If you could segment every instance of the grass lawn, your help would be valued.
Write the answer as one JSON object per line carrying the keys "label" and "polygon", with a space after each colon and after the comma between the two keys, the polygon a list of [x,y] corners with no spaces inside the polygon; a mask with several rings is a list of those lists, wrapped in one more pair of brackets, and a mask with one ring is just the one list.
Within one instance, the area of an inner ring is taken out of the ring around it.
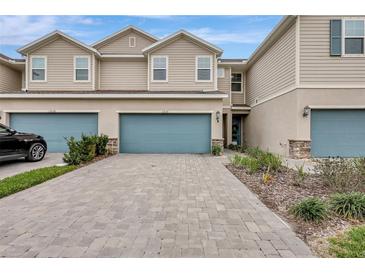
{"label": "grass lawn", "polygon": [[23,190],[39,184],[74,170],[77,169],[77,166],[70,165],[68,166],[55,166],[47,167],[36,169],[5,178],[0,181],[0,198],[4,197]]}
{"label": "grass lawn", "polygon": [[349,230],[343,234],[339,236],[335,237],[329,239],[330,246],[329,250],[331,255],[340,258],[365,258],[365,226],[359,226],[361,227],[356,227]]}

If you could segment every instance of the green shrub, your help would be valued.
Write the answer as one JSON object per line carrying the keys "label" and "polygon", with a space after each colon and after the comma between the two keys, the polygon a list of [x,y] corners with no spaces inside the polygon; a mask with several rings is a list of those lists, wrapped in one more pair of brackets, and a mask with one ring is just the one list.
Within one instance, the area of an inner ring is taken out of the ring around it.
{"label": "green shrub", "polygon": [[63,160],[67,163],[74,165],[78,165],[83,162],[88,162],[94,159],[95,156],[100,155],[105,155],[107,152],[107,144],[109,139],[107,135],[100,135],[102,136],[92,135],[88,136],[86,135],[82,135],[80,140],[76,140],[74,137],[66,138],[67,144],[69,149],[67,153],[64,154]]}
{"label": "green shrub", "polygon": [[364,184],[364,178],[361,177],[361,173],[359,171],[360,166],[358,160],[354,159],[332,158],[325,159],[317,160],[315,166],[315,172],[319,175],[322,180],[324,184],[336,191],[341,192],[354,191],[361,190]]}
{"label": "green shrub", "polygon": [[240,167],[240,164],[242,156],[241,156],[237,154],[235,154],[232,158],[231,156],[231,160],[230,158],[232,164],[237,167]]}
{"label": "green shrub", "polygon": [[301,201],[295,205],[290,209],[290,212],[297,218],[303,219],[303,220],[308,222],[309,221],[318,223],[325,219],[327,215],[327,209],[325,203],[320,199],[316,197],[309,197],[311,198],[306,198]]}
{"label": "green shrub", "polygon": [[260,165],[257,159],[249,157],[241,156],[237,154],[233,156],[231,160],[232,164],[237,167],[245,167],[250,174],[257,172],[260,168]]}
{"label": "green shrub", "polygon": [[264,152],[257,147],[249,147],[246,149],[246,153],[250,156],[254,158],[259,159],[263,157]]}
{"label": "green shrub", "polygon": [[92,160],[93,160],[96,155],[96,146],[95,142],[96,138],[93,136],[89,136],[82,134],[81,139],[79,142],[80,148],[80,157],[82,162],[88,162]]}
{"label": "green shrub", "polygon": [[222,155],[222,147],[218,145],[213,145],[212,148],[212,154],[216,156],[218,156]]}
{"label": "green shrub", "polygon": [[246,168],[250,174],[252,174],[258,172],[260,168],[260,164],[258,160],[254,158],[248,157],[241,157],[240,165]]}
{"label": "green shrub", "polygon": [[238,145],[234,144],[229,144],[228,147],[228,149],[236,151],[238,150]]}
{"label": "green shrub", "polygon": [[365,258],[365,226],[359,226],[361,227],[356,227],[349,230],[343,234],[329,239],[329,253],[334,256],[340,258]]}
{"label": "green shrub", "polygon": [[252,148],[252,147],[246,149],[246,153],[253,158],[257,159],[259,162],[262,169],[273,171],[277,171],[281,168],[282,164],[282,161],[280,156],[269,152],[265,152],[256,147]]}
{"label": "green shrub", "polygon": [[95,140],[96,148],[96,155],[103,155],[107,154],[107,145],[109,141],[109,137],[107,135],[101,134],[100,136],[96,136],[96,142]]}
{"label": "green shrub", "polygon": [[66,139],[68,147],[68,152],[64,154],[63,161],[71,165],[78,165],[82,162],[81,161],[80,144],[73,136],[71,137]]}
{"label": "green shrub", "polygon": [[247,146],[245,144],[239,145],[233,144],[232,144],[228,145],[228,147],[229,149],[243,153],[245,153],[247,149]]}
{"label": "green shrub", "polygon": [[282,160],[281,160],[280,156],[272,154],[272,153],[267,152],[263,154],[263,158],[258,160],[263,162],[261,164],[273,171],[277,171],[281,168],[282,164]]}
{"label": "green shrub", "polygon": [[360,192],[352,192],[350,193],[338,193],[331,196],[330,201],[330,207],[333,211],[342,216],[346,218],[365,219],[365,194]]}

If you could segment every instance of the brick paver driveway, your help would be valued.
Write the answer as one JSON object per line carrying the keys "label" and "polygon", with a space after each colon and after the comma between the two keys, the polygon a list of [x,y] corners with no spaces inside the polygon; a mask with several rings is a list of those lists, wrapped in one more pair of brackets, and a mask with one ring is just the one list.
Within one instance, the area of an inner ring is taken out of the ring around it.
{"label": "brick paver driveway", "polygon": [[284,223],[269,210],[240,182],[224,167],[220,158],[196,155],[117,155],[60,177],[48,182],[0,200],[0,256],[9,257],[265,257],[306,257],[311,256],[309,249]]}

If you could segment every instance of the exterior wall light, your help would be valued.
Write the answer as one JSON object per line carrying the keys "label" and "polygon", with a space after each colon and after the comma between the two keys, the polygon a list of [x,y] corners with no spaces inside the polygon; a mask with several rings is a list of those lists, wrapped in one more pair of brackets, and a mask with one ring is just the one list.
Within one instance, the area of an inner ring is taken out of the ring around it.
{"label": "exterior wall light", "polygon": [[217,111],[216,114],[216,119],[217,123],[219,123],[221,114],[220,111]]}
{"label": "exterior wall light", "polygon": [[307,117],[309,115],[310,111],[310,107],[309,106],[305,106],[303,110],[303,117]]}

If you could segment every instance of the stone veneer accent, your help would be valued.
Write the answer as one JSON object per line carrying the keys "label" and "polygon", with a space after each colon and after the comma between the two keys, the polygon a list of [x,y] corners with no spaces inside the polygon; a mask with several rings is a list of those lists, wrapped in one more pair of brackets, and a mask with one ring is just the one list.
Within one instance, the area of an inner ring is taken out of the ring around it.
{"label": "stone veneer accent", "polygon": [[118,138],[109,138],[108,144],[107,145],[108,153],[113,155],[118,153],[119,152],[118,149]]}
{"label": "stone veneer accent", "polygon": [[289,140],[289,157],[295,159],[307,159],[311,157],[311,141],[305,140]]}
{"label": "stone veneer accent", "polygon": [[216,145],[220,146],[221,148],[221,155],[223,155],[224,149],[224,139],[212,139],[212,147]]}

